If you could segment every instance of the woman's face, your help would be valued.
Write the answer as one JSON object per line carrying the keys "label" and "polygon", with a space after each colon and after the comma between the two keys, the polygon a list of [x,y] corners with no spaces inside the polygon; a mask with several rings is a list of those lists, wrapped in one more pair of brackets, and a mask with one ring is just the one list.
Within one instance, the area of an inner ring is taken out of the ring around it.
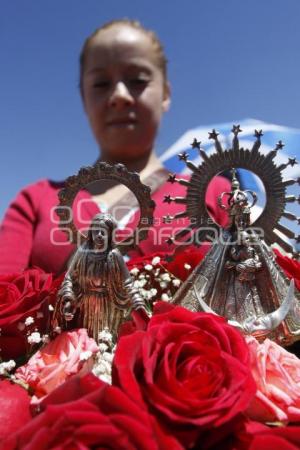
{"label": "woman's face", "polygon": [[92,40],[87,50],[82,78],[82,86],[84,106],[92,129],[104,157],[112,161],[126,162],[144,156],[152,150],[157,131],[163,112],[167,110],[169,103],[169,89],[157,64],[154,46],[149,37],[142,32],[127,26],[117,25],[106,30],[100,31]]}

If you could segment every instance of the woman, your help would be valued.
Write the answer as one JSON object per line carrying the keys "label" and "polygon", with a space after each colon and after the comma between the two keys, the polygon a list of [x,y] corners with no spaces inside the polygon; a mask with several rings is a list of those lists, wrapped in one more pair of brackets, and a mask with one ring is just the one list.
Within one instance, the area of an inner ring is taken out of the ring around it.
{"label": "woman", "polygon": [[[92,34],[86,41],[83,47],[80,59],[80,87],[83,104],[92,130],[100,150],[100,159],[111,163],[122,162],[130,170],[139,172],[142,181],[151,187],[153,199],[156,203],[155,219],[153,228],[147,240],[141,243],[135,255],[140,255],[169,250],[165,242],[174,227],[181,227],[185,225],[183,221],[167,226],[163,224],[162,217],[166,212],[173,214],[178,212],[178,204],[168,205],[166,211],[163,202],[165,195],[171,193],[175,196],[184,196],[184,186],[166,184],[168,174],[154,154],[154,144],[162,116],[168,110],[170,103],[170,88],[167,78],[166,59],[160,42],[153,32],[145,29],[136,21],[121,20],[108,23]],[[31,266],[38,266],[49,272],[59,273],[65,269],[70,256],[75,251],[74,246],[68,243],[67,237],[58,227],[58,218],[54,210],[58,202],[57,193],[63,187],[63,183],[55,183],[49,180],[43,180],[24,189],[10,206],[5,216],[0,232],[0,273],[19,271]],[[91,219],[99,210],[112,212],[113,207],[128,228],[133,230],[138,220],[137,206],[134,199],[127,195],[124,186],[115,184],[105,185],[99,183],[94,185],[87,191],[80,193],[78,200],[81,208],[74,211],[76,221],[79,226],[89,223]],[[227,216],[216,206],[216,198],[222,192],[228,189],[228,182],[224,179],[220,178],[211,183],[207,197],[207,205],[218,222],[223,224]]]}

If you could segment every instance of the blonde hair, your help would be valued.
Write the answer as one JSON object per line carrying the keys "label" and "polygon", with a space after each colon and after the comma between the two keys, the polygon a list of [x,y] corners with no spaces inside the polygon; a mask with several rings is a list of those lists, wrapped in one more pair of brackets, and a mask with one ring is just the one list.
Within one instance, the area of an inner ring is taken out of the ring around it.
{"label": "blonde hair", "polygon": [[80,76],[79,85],[82,95],[82,81],[85,62],[86,54],[88,50],[90,44],[94,37],[100,32],[108,29],[114,26],[123,25],[130,27],[141,32],[145,35],[149,37],[156,55],[157,65],[161,71],[163,75],[164,82],[168,81],[167,80],[167,59],[165,55],[163,46],[155,32],[151,30],[144,28],[139,21],[124,18],[124,19],[113,20],[106,23],[102,26],[96,29],[85,41],[82,48],[80,55]]}

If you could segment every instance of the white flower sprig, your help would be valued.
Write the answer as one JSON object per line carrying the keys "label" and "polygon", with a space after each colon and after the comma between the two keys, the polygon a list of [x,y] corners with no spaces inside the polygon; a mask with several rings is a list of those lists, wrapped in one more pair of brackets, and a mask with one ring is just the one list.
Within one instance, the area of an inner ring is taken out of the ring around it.
{"label": "white flower sprig", "polygon": [[103,381],[108,382],[110,385],[112,381],[111,376],[112,368],[112,364],[116,347],[113,343],[113,337],[108,328],[106,328],[99,333],[98,342],[99,340],[99,351],[96,355],[95,362],[92,370],[93,374]]}
{"label": "white flower sprig", "polygon": [[26,318],[24,323],[26,327],[27,327],[34,323],[34,318],[30,316]]}
{"label": "white flower sprig", "polygon": [[148,306],[149,310],[152,310],[152,304],[159,300],[170,301],[182,282],[165,269],[161,263],[161,258],[157,256],[152,259],[151,263],[145,263],[142,268],[133,267],[130,271],[133,278],[133,284]]}
{"label": "white flower sprig", "polygon": [[27,338],[28,343],[31,345],[37,344],[41,342],[42,342],[42,338],[39,332],[35,331],[36,332],[31,333]]}
{"label": "white flower sprig", "polygon": [[[28,345],[27,344],[26,355],[27,359],[36,351],[38,350],[38,347],[49,342],[50,338],[47,334],[42,335],[38,327],[39,319],[42,319],[44,317],[44,313],[42,311],[38,311],[32,316],[27,316],[24,321],[20,321],[17,325],[18,330],[23,334],[26,340]],[[51,310],[50,307],[51,307],[53,311],[53,307],[50,304],[49,307],[49,311]]]}
{"label": "white flower sprig", "polygon": [[10,376],[10,372],[16,367],[16,363],[14,360],[10,360],[5,362],[0,363],[0,375],[3,376]]}

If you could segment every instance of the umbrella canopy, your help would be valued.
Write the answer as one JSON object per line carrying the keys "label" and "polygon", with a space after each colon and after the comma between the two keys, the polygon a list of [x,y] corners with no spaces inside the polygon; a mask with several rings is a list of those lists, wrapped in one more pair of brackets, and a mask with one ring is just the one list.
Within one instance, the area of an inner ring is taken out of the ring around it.
{"label": "umbrella canopy", "polygon": [[[265,154],[274,149],[278,141],[282,141],[285,145],[283,149],[278,151],[274,161],[276,165],[284,164],[291,158],[295,157],[300,162],[300,129],[295,129],[284,126],[276,125],[253,119],[245,119],[234,123],[240,125],[242,131],[239,136],[240,147],[252,149],[254,139],[254,130],[262,130],[261,144],[260,151]],[[188,152],[188,159],[197,165],[202,163],[201,158],[197,150],[191,148],[191,144],[195,138],[200,141],[207,154],[215,152],[214,140],[210,139],[208,133],[215,129],[219,134],[218,139],[224,149],[232,147],[232,123],[223,123],[207,126],[197,127],[187,131],[168,149],[159,158],[169,170],[174,173],[189,173],[189,169],[179,159],[177,155],[183,152]],[[242,187],[256,191],[259,199],[259,207],[263,209],[264,203],[264,187],[258,178],[250,172],[243,169],[239,169],[239,176]],[[295,178],[300,180],[300,163],[286,167],[283,173],[285,179]],[[299,233],[297,220],[292,222],[282,218],[280,222],[298,234]],[[300,193],[299,183],[292,186],[288,186],[286,190],[287,195],[295,195],[298,197]],[[289,211],[297,216],[300,216],[299,201],[288,205]],[[296,243],[297,250],[299,251],[299,244]]]}

